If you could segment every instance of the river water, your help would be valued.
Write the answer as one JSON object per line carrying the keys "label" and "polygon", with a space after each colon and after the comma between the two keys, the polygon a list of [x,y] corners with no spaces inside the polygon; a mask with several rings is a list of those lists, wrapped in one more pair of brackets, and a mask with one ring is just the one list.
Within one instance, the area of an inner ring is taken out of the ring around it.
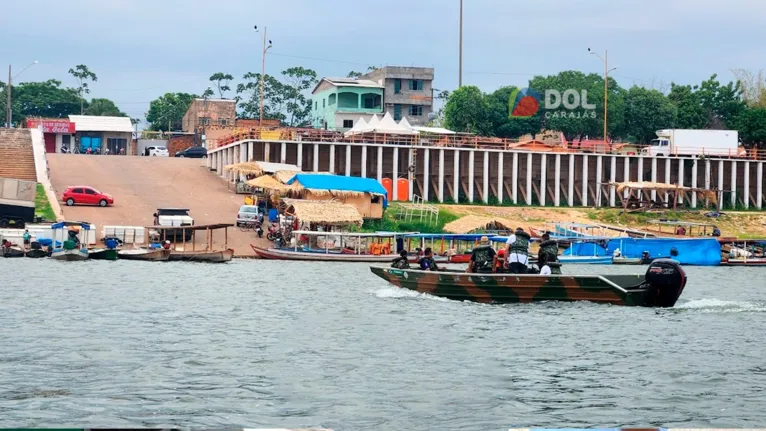
{"label": "river water", "polygon": [[[223,265],[116,262],[63,263],[46,260],[0,258],[0,427],[95,427],[99,426],[274,427],[322,426],[338,430],[504,430],[510,427],[600,426],[645,425],[676,427],[754,427],[766,424],[766,346],[766,303],[762,296],[766,268],[687,268],[690,281],[676,309],[660,310],[580,303],[546,303],[497,306],[451,301],[399,290],[372,275],[364,264],[305,264],[288,262],[238,261]],[[643,271],[645,267],[569,266],[566,273]]]}

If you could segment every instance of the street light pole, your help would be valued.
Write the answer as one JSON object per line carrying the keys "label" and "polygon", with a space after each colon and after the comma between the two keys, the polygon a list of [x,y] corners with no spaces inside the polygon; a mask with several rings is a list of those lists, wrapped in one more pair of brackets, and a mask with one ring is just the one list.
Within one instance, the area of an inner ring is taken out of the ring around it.
{"label": "street light pole", "polygon": [[604,64],[604,116],[603,139],[606,146],[607,142],[607,138],[608,106],[608,76],[609,72],[617,69],[616,67],[611,69],[608,68],[608,50],[605,50],[605,54],[603,58],[599,55],[588,48],[589,53],[594,55],[600,59]]}
{"label": "street light pole", "polygon": [[12,100],[11,96],[12,84],[12,79],[19,76],[28,68],[38,63],[37,60],[24,68],[13,78],[11,72],[12,68],[9,63],[8,75],[7,94],[7,122],[6,124],[7,128],[11,128],[12,120],[12,106],[11,102]]}
{"label": "street light pole", "polygon": [[462,75],[463,53],[463,0],[460,0],[459,26],[459,83],[458,88],[462,87]]}
{"label": "street light pole", "polygon": [[[268,46],[266,45],[267,37],[267,27],[264,27],[263,38],[262,65],[262,69],[260,87],[260,101],[259,124],[259,134],[262,129],[262,124],[264,109],[264,100],[265,78],[265,65],[266,53],[272,46],[271,40],[268,40],[269,43]],[[256,33],[258,30],[257,26],[254,26]]]}

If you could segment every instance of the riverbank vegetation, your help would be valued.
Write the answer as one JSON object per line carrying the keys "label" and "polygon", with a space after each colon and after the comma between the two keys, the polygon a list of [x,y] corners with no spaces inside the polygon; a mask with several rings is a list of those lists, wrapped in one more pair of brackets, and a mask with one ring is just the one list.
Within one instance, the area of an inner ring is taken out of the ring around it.
{"label": "riverbank vegetation", "polygon": [[50,221],[55,221],[56,217],[55,213],[47,197],[46,191],[43,185],[38,183],[36,186],[35,205],[35,214],[37,217],[41,217],[45,220]]}

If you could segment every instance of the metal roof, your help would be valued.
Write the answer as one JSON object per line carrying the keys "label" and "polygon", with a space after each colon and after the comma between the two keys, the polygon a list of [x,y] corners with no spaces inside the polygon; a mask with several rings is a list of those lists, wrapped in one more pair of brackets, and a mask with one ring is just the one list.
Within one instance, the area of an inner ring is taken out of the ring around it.
{"label": "metal roof", "polygon": [[69,120],[75,123],[75,128],[77,132],[86,132],[90,131],[95,132],[117,132],[132,133],[134,129],[129,117],[94,116],[80,115],[70,115]]}

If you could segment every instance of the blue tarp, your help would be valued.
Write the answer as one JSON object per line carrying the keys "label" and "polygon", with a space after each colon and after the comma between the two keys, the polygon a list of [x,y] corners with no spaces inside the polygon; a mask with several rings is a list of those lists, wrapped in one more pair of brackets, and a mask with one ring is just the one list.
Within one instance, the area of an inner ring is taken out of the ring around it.
{"label": "blue tarp", "polygon": [[81,222],[60,222],[51,225],[51,229],[62,229],[66,227],[71,227],[78,226],[85,230],[89,230],[91,226],[87,223]]}
{"label": "blue tarp", "polygon": [[[563,254],[569,256],[610,256],[619,247],[622,256],[630,258],[640,258],[643,251],[648,251],[651,258],[671,258],[685,265],[698,265],[702,266],[719,265],[721,261],[721,244],[714,238],[675,239],[671,238],[619,238],[609,240],[606,244],[606,249],[597,243],[587,241],[573,243]],[[678,256],[671,256],[669,251],[674,247],[678,252]]]}
{"label": "blue tarp", "polygon": [[319,174],[297,174],[286,183],[291,184],[297,180],[304,188],[326,190],[349,191],[378,194],[379,195],[385,196],[387,192],[385,188],[375,179],[346,176]]}
{"label": "blue tarp", "polygon": [[[39,238],[38,237],[37,242],[43,247],[51,246],[53,244],[53,240],[48,238]],[[56,241],[56,243],[55,247],[61,247],[61,243],[60,241]]]}
{"label": "blue tarp", "polygon": [[403,237],[410,239],[433,239],[438,240],[442,239],[447,240],[470,241],[475,241],[479,240],[483,237],[490,237],[490,235],[484,234],[408,234]]}

